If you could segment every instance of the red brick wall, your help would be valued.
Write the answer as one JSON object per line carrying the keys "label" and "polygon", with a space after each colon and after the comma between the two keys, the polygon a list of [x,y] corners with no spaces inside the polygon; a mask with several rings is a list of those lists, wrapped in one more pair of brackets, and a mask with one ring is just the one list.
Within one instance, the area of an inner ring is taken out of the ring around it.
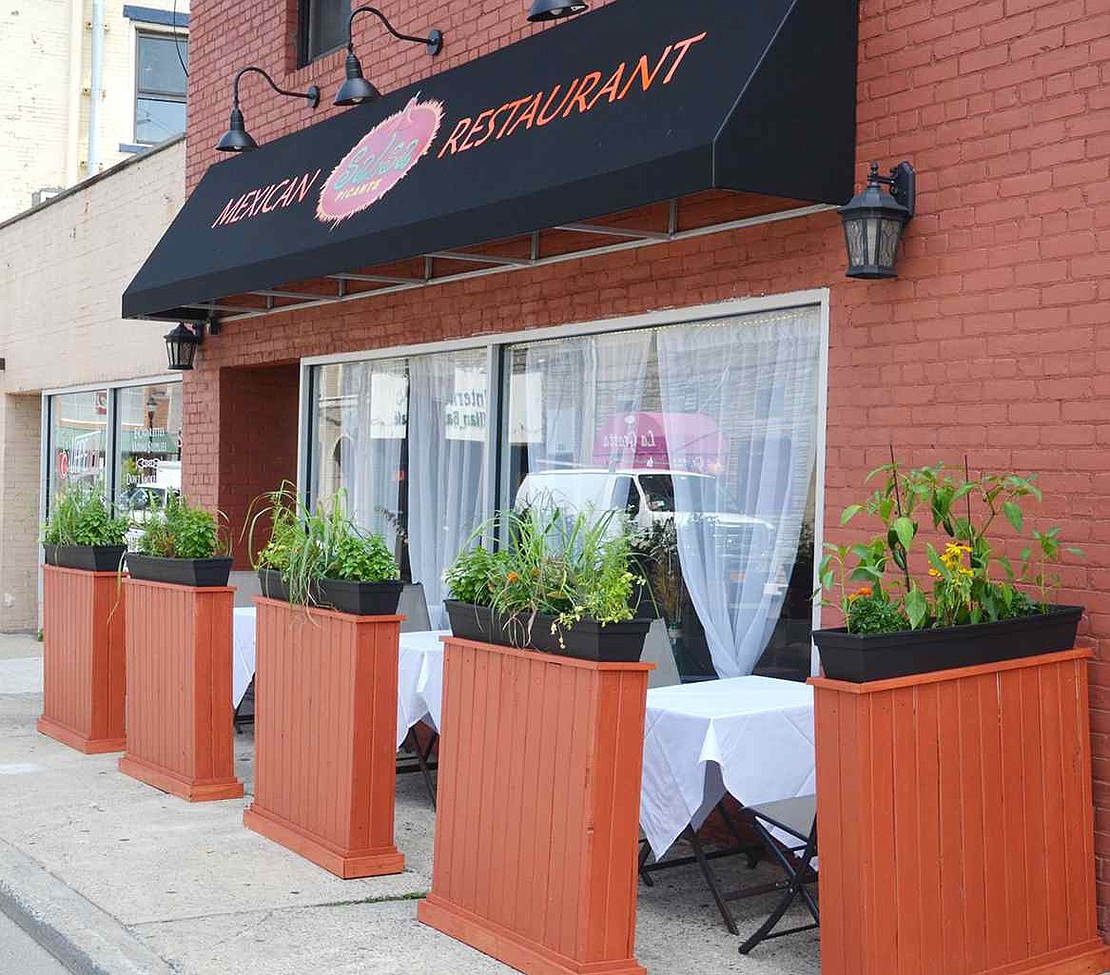
{"label": "red brick wall", "polygon": [[[861,0],[858,134],[860,175],[867,160],[912,160],[919,173],[918,215],[910,227],[897,281],[868,283],[845,281],[843,243],[834,214],[336,306],[332,309],[234,323],[204,347],[204,362],[186,385],[187,487],[192,495],[214,501],[234,466],[217,447],[229,365],[593,319],[743,296],[819,287],[831,288],[826,521],[857,495],[865,471],[884,461],[893,442],[906,462],[958,461],[968,452],[974,467],[1040,470],[1047,497],[1039,523],[1056,523],[1088,554],[1084,566],[1067,570],[1064,598],[1089,607],[1083,635],[1100,656],[1091,671],[1102,930],[1110,930],[1110,413],[1110,237],[1110,11],[1106,0]],[[193,0],[188,181],[192,186],[215,156],[210,148],[226,125],[231,73],[250,61],[277,68],[294,64],[286,3]],[[526,33],[524,0],[467,6],[392,2],[384,8],[402,30],[418,33],[434,25],[446,31],[445,53],[433,62],[415,45],[386,43],[371,20],[360,23],[359,38],[368,77],[387,90],[467,60]],[[320,83],[326,106],[315,113],[251,86],[243,101],[249,128],[261,142],[325,116],[342,73],[340,54],[279,78],[279,84]]]}
{"label": "red brick wall", "polygon": [[277,489],[285,479],[295,483],[297,471],[297,441],[300,368],[296,362],[267,367],[221,368],[219,394],[221,423],[218,448],[219,464],[218,505],[230,522],[237,568],[249,568],[248,544],[253,540],[256,552],[268,540],[267,519],[260,519],[257,531],[242,538],[243,528],[261,506],[256,500],[263,493]]}

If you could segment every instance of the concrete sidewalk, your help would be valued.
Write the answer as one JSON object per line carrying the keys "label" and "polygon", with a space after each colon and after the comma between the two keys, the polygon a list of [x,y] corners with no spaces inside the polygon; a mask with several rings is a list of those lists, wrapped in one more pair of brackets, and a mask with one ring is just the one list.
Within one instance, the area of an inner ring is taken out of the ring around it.
{"label": "concrete sidewalk", "polygon": [[[396,877],[344,881],[242,827],[243,800],[191,805],[124,776],[116,770],[117,756],[84,756],[34,732],[34,723],[41,710],[41,662],[38,643],[0,636],[0,909],[79,975],[299,975],[325,971],[335,975],[491,975],[512,970],[416,922],[416,901],[430,886],[434,816],[418,775],[399,776],[396,835],[408,868]],[[748,959],[737,955],[739,940],[728,935],[695,868],[658,876],[656,888],[640,887],[637,956],[653,975],[685,975],[690,972],[743,972],[752,975],[817,975],[820,966],[815,932],[765,943]],[[248,732],[236,738],[237,772],[251,791],[253,742]],[[766,897],[736,904],[742,930],[752,930],[770,907]],[[726,876],[728,886],[751,881],[753,874]]]}

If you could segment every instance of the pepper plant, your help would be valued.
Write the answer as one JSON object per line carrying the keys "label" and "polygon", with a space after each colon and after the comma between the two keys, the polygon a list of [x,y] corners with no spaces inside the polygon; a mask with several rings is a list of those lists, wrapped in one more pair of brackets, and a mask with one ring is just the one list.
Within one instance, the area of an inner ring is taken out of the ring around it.
{"label": "pepper plant", "polygon": [[[1043,500],[1034,475],[986,474],[972,479],[966,461],[962,475],[941,464],[907,470],[901,469],[891,451],[891,461],[871,472],[866,480],[881,482],[866,499],[843,510],[842,526],[863,515],[876,520],[881,528],[870,540],[844,546],[828,545],[820,569],[823,603],[841,608],[849,632],[866,633],[983,623],[1046,611],[1060,582],[1059,564],[1064,553],[1081,556],[1081,550],[1061,545],[1059,527],[1033,532],[1016,565],[1004,554],[994,536],[1001,518],[1021,537],[1025,531],[1024,503]],[[942,548],[922,534],[930,530]],[[917,571],[922,564],[928,568],[924,579]]]}

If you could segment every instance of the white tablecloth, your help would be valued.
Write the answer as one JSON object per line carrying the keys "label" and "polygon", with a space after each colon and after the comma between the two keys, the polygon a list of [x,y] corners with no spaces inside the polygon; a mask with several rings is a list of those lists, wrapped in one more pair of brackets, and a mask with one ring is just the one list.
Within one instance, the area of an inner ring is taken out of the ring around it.
{"label": "white tablecloth", "polygon": [[804,683],[754,676],[650,689],[648,693],[640,821],[654,855],[661,858],[688,825],[699,827],[726,792],[747,806],[815,792],[815,769],[812,689]]}
{"label": "white tablecloth", "polygon": [[236,607],[233,612],[233,668],[232,673],[233,707],[238,708],[254,674],[255,668],[255,607]]}
{"label": "white tablecloth", "polygon": [[[443,646],[439,638],[451,631],[431,631],[402,632],[400,636],[397,743],[400,748],[410,728],[422,720],[427,720],[438,732],[441,716]],[[238,707],[255,671],[256,647],[256,613],[254,607],[242,607],[234,609],[233,637],[233,706]]]}

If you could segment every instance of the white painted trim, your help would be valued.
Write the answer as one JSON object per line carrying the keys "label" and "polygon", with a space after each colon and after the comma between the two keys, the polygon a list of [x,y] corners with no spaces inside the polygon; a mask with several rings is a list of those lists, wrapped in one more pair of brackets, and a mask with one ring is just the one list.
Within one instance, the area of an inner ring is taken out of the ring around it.
{"label": "white painted trim", "polygon": [[307,360],[301,359],[298,395],[297,464],[296,477],[296,485],[298,497],[306,498],[308,470],[308,452],[309,446],[307,438],[311,430],[311,415],[312,405],[308,392],[310,369]]}
{"label": "white painted trim", "polygon": [[409,356],[467,349],[484,346],[494,346],[645,328],[807,306],[828,304],[828,289],[811,289],[782,294],[757,296],[701,305],[657,310],[648,313],[546,327],[529,328],[443,341],[386,347],[361,351],[305,358],[301,360],[306,367],[346,362]]}
{"label": "white painted trim", "polygon": [[[823,293],[820,308],[820,337],[819,350],[816,453],[815,478],[815,502],[813,536],[813,583],[812,630],[820,629],[822,614],[821,598],[819,594],[820,576],[819,568],[824,548],[825,508],[825,490],[827,458],[828,377],[831,309],[829,289],[822,289]],[[811,643],[811,675],[819,675],[819,657],[815,643]]]}
{"label": "white painted trim", "polygon": [[164,375],[142,378],[96,382],[64,387],[45,389],[41,392],[44,397],[102,390],[111,390],[121,388],[174,383],[182,383],[182,378],[180,374],[171,373]]}

